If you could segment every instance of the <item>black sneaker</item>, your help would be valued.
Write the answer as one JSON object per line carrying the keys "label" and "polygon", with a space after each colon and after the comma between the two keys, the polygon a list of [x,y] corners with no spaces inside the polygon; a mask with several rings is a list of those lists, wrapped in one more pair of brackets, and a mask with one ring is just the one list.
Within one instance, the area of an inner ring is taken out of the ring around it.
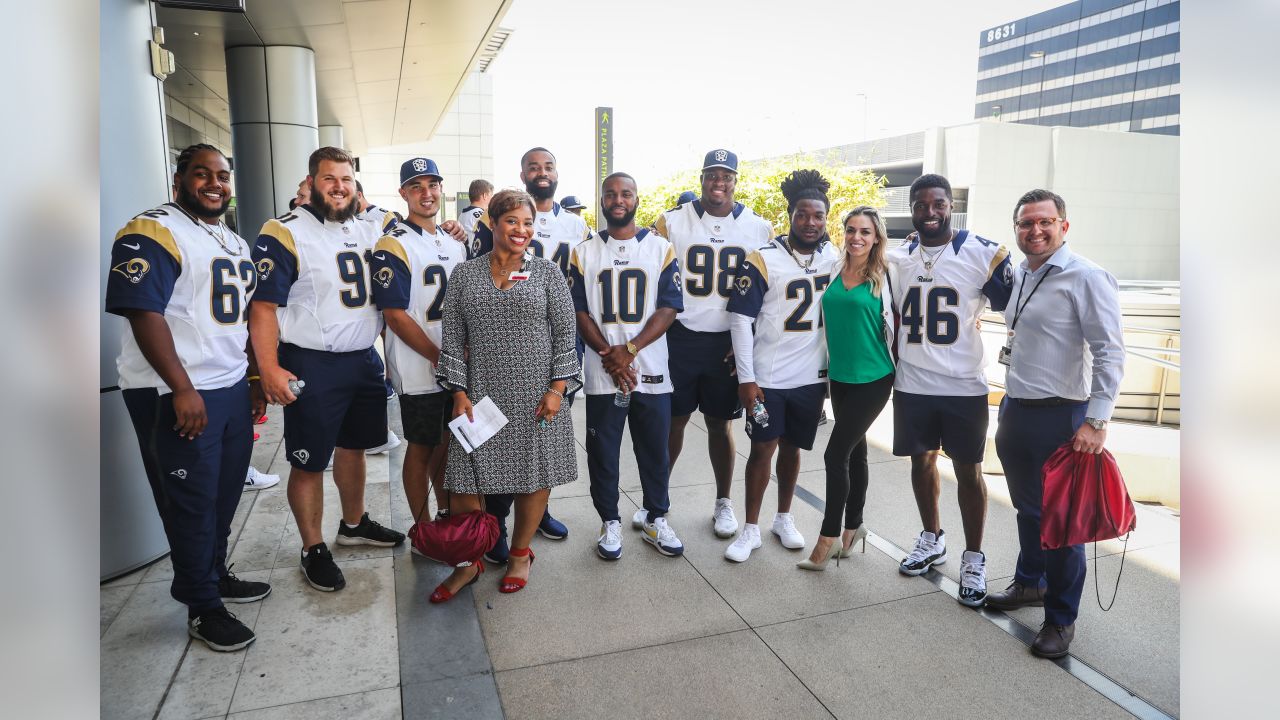
{"label": "black sneaker", "polygon": [[222,606],[189,619],[188,630],[190,636],[204,642],[213,650],[221,652],[228,652],[241,649],[252,643],[256,638],[255,633]]}
{"label": "black sneaker", "polygon": [[301,561],[301,569],[308,583],[315,589],[326,592],[331,592],[339,590],[345,587],[345,578],[333,559],[325,543],[319,543],[305,551]]}
{"label": "black sneaker", "polygon": [[271,586],[267,583],[241,580],[231,573],[228,566],[228,573],[218,581],[219,594],[224,603],[246,603],[258,601],[270,594]]}
{"label": "black sneaker", "polygon": [[482,556],[490,563],[496,565],[505,565],[509,560],[509,548],[507,531],[505,525],[500,524],[500,535],[493,547]]}
{"label": "black sneaker", "polygon": [[387,528],[372,520],[366,511],[362,516],[360,523],[354,528],[348,528],[345,522],[340,519],[336,542],[340,545],[368,545],[382,547],[392,547],[401,545],[407,537],[403,533]]}

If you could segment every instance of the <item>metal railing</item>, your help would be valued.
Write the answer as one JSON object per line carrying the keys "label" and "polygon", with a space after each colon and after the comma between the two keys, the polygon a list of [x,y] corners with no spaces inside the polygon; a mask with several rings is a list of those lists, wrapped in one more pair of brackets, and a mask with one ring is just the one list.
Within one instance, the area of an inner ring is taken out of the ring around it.
{"label": "metal railing", "polygon": [[[1154,396],[1156,402],[1154,426],[1165,425],[1166,412],[1180,412],[1180,408],[1170,408],[1169,399],[1177,399],[1180,405],[1180,393],[1169,393],[1169,382],[1172,373],[1180,373],[1181,365],[1175,358],[1180,359],[1180,337],[1180,329],[1159,328],[1125,325],[1121,328],[1124,334],[1159,335],[1165,338],[1163,345],[1142,345],[1126,344],[1126,354],[1157,366],[1159,374],[1157,392],[1122,392],[1121,396],[1132,398],[1149,398]],[[981,317],[983,332],[999,333],[1002,338],[1006,335],[1004,318],[1001,314],[988,310]],[[1133,405],[1121,406],[1118,401],[1115,409],[1145,412],[1151,411],[1148,407]],[[1124,282],[1124,286],[1144,285],[1167,287],[1168,283]],[[997,381],[990,381],[993,386],[1004,389],[1004,383]]]}

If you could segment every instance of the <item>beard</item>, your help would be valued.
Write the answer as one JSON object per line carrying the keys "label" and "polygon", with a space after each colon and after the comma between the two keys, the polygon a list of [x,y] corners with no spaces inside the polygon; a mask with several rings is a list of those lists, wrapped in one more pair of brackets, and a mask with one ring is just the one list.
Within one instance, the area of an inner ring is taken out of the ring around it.
{"label": "beard", "polygon": [[923,228],[923,224],[917,226],[913,220],[913,228],[919,233],[921,240],[934,240],[949,237],[951,216],[949,214],[943,221],[939,223],[938,231],[930,233]]}
{"label": "beard", "polygon": [[328,202],[328,198],[314,187],[310,190],[309,204],[315,209],[321,210],[326,220],[337,223],[342,223],[352,218],[356,215],[358,202],[356,198],[349,196],[349,202],[343,210],[337,210]]}
{"label": "beard", "polygon": [[214,218],[223,216],[229,207],[230,197],[225,197],[219,207],[211,213],[200,196],[191,192],[183,185],[178,184],[178,204],[199,218]]}
{"label": "beard", "polygon": [[823,232],[817,239],[812,242],[808,242],[798,235],[792,235],[788,236],[788,240],[796,250],[811,251],[817,247],[825,240],[829,239],[828,233]]}
{"label": "beard", "polygon": [[606,224],[609,228],[621,228],[630,225],[634,219],[636,213],[636,209],[632,209],[620,218],[616,218],[607,212],[604,216]]}
{"label": "beard", "polygon": [[551,181],[548,186],[544,188],[536,184],[538,178],[534,178],[525,183],[525,190],[537,201],[544,201],[554,198],[558,185],[558,181]]}

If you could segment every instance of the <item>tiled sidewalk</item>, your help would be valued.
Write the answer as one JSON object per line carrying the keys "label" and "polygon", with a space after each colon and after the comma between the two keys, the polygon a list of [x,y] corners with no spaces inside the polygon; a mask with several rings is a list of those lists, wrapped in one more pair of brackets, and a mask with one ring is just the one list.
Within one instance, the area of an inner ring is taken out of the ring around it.
{"label": "tiled sidewalk", "polygon": [[[535,540],[536,561],[528,588],[514,595],[498,594],[495,568],[450,603],[432,607],[424,599],[448,569],[399,549],[332,548],[347,577],[347,589],[330,595],[311,590],[298,572],[298,540],[282,485],[243,497],[232,531],[234,571],[243,578],[270,581],[274,591],[265,601],[232,608],[259,636],[246,652],[222,654],[187,640],[184,609],[168,596],[168,560],[101,586],[102,718],[400,718],[753,717],[1130,717],[1129,713],[1059,665],[1031,657],[1024,644],[996,624],[1004,614],[964,609],[938,587],[958,578],[958,558],[931,579],[901,577],[893,554],[911,546],[920,526],[909,486],[909,463],[875,448],[866,523],[875,536],[865,551],[819,574],[793,568],[806,552],[785,550],[767,530],[777,503],[771,488],[763,507],[764,545],[742,566],[727,562],[709,524],[714,492],[702,423],[694,417],[672,484],[672,523],[688,547],[684,558],[662,558],[624,523],[624,558],[607,564],[593,555],[599,524],[589,497],[584,453],[579,448],[580,481],[553,491],[552,511],[572,529],[567,541]],[[1088,582],[1072,654],[1164,714],[1178,714],[1178,519],[1162,509],[1143,508],[1129,547],[1118,601],[1110,614],[1100,612]],[[986,548],[991,589],[1002,589],[1012,574],[1017,550],[1014,520],[1001,477],[991,475]],[[370,457],[367,505],[373,517],[404,530],[410,521],[398,475],[404,446],[387,455]],[[812,547],[824,492],[821,454],[829,424],[802,463],[801,490],[791,508]],[[256,468],[287,476],[277,410],[273,410],[253,454]],[[623,517],[641,501],[634,459],[623,445]],[[1120,565],[1117,543],[1099,545],[1104,597]],[[740,431],[733,496],[740,523],[747,437]],[[954,482],[946,482],[942,502],[944,528],[960,529]],[[1038,608],[1012,613],[1014,629],[1039,627]],[[326,529],[338,522],[336,490],[326,486]],[[584,430],[582,403],[573,409],[577,436]]]}

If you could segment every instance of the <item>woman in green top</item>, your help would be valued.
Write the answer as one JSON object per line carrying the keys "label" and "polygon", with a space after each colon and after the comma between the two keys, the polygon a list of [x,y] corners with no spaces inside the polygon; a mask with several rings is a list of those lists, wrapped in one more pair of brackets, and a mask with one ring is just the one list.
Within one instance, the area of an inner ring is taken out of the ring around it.
{"label": "woman in green top", "polygon": [[884,224],[875,208],[859,205],[844,217],[844,251],[832,272],[833,280],[821,299],[829,358],[830,393],[836,421],[825,453],[826,475],[826,508],[819,539],[808,560],[797,563],[802,570],[823,570],[831,557],[848,557],[854,544],[862,539],[864,552],[866,531],[862,518],[869,478],[865,432],[887,404],[893,384],[894,364],[890,351],[893,327],[889,309],[885,258],[887,237]]}

